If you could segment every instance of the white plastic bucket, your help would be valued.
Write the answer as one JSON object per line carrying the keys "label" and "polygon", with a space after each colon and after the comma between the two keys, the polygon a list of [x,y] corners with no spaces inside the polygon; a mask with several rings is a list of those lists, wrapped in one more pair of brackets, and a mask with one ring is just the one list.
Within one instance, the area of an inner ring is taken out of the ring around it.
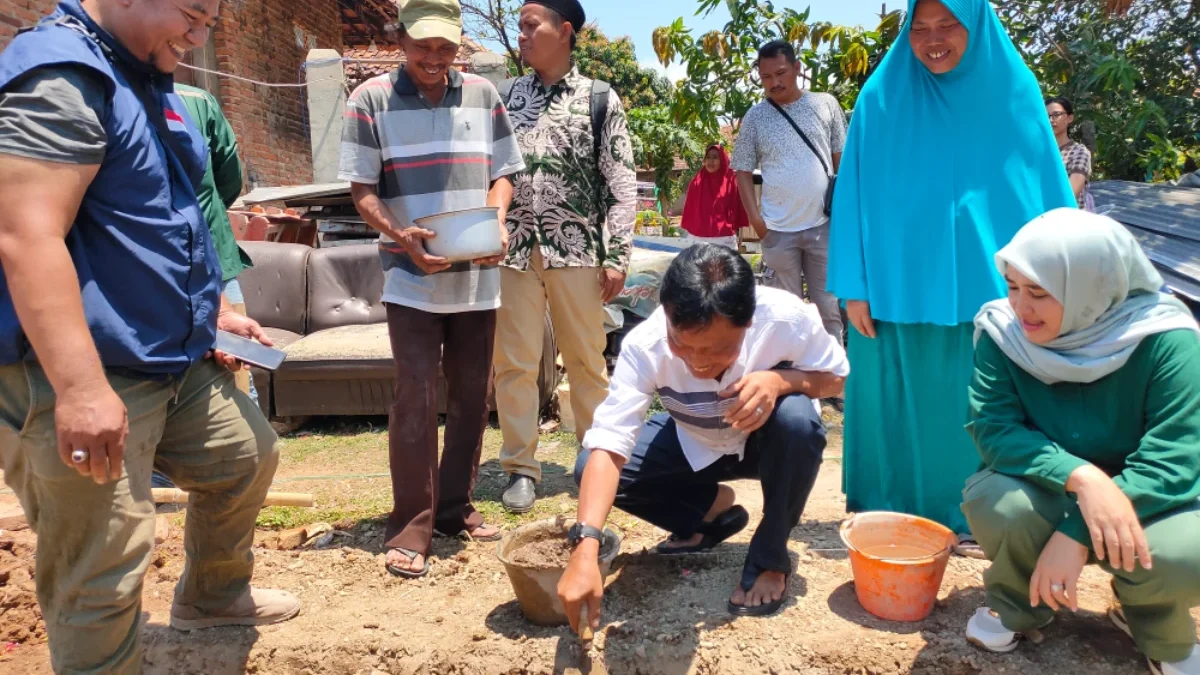
{"label": "white plastic bucket", "polygon": [[425,250],[431,255],[441,257],[452,262],[465,261],[494,256],[503,252],[498,217],[499,208],[494,207],[482,207],[443,213],[416,219],[414,225],[435,232],[436,236],[424,241]]}

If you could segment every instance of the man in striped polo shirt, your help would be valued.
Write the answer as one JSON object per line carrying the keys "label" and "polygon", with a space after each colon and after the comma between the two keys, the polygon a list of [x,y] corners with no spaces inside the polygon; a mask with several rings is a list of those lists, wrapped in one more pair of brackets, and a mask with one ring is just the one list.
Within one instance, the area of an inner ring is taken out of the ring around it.
{"label": "man in striped polo shirt", "polygon": [[[487,524],[470,503],[486,422],[500,278],[498,264],[505,257],[454,263],[428,254],[423,243],[436,235],[413,224],[420,217],[488,205],[500,208],[498,227],[507,250],[507,232],[502,224],[513,192],[509,177],[524,167],[506,110],[496,90],[486,79],[452,70],[461,39],[461,10],[457,0],[400,0],[401,41],[407,60],[401,70],[366,81],[348,99],[339,176],[350,182],[356,207],[365,220],[381,233],[380,253],[386,276],[383,294],[397,374],[389,427],[394,506],[388,520],[385,544],[388,571],[410,579],[428,573],[427,558],[434,530],[451,535],[466,531],[474,540],[498,540],[500,530]],[[436,399],[440,363],[446,376],[448,393],[445,447],[439,471]]]}

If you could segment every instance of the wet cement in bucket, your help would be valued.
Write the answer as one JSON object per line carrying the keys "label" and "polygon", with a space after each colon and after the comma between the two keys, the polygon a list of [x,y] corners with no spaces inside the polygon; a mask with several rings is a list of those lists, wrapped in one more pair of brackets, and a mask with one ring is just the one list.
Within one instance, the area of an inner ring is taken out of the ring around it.
{"label": "wet cement in bucket", "polygon": [[569,562],[572,549],[565,533],[556,533],[552,531],[544,531],[536,534],[523,542],[520,547],[513,551],[510,556],[510,561],[514,564],[522,567],[534,569],[556,569],[565,568]]}
{"label": "wet cement in bucket", "polygon": [[[499,544],[497,553],[507,572],[523,615],[533,623],[541,625],[561,625],[566,623],[566,617],[556,592],[557,585],[570,559],[571,547],[567,541],[565,522],[550,520],[525,525],[506,534]],[[599,563],[602,576],[607,576],[620,547],[620,538],[610,530],[605,530],[605,540],[599,552]]]}

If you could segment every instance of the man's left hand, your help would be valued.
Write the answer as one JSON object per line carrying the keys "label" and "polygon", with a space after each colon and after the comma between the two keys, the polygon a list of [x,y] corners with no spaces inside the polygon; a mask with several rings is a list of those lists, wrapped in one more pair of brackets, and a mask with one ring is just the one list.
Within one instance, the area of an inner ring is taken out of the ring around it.
{"label": "man's left hand", "polygon": [[[273,342],[263,330],[258,322],[250,318],[229,310],[220,313],[218,317],[218,329],[256,341],[268,347],[273,346]],[[236,372],[248,367],[246,364],[223,352],[214,349],[211,355],[219,363],[231,371]]]}
{"label": "man's left hand", "polygon": [[472,261],[474,264],[482,266],[491,266],[500,265],[506,259],[509,247],[509,233],[505,223],[505,219],[502,214],[500,218],[500,229],[501,249],[500,253],[495,256],[484,258],[476,259]]}
{"label": "man's left hand", "polygon": [[773,412],[781,391],[785,383],[779,375],[771,371],[764,371],[747,374],[719,394],[723,398],[736,398],[735,404],[725,415],[725,420],[738,430],[750,433],[764,426]]}
{"label": "man's left hand", "polygon": [[599,281],[601,287],[602,299],[603,304],[607,304],[615,299],[623,290],[627,274],[610,268],[605,267],[600,270]]}

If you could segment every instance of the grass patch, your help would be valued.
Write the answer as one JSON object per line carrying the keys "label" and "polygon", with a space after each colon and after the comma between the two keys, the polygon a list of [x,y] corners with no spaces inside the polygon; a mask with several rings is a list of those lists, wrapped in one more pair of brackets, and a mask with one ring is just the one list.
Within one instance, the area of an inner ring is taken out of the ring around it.
{"label": "grass patch", "polygon": [[[280,440],[281,459],[273,490],[313,493],[315,508],[267,507],[261,511],[256,525],[268,529],[287,529],[315,522],[340,523],[382,520],[391,511],[392,499],[386,418],[334,418],[316,420],[307,427]],[[484,434],[480,468],[473,503],[487,521],[506,529],[560,515],[573,516],[576,510],[578,490],[572,477],[579,446],[574,433],[555,432],[541,436],[538,451],[544,474],[538,486],[539,499],[530,514],[508,514],[500,500],[509,480],[498,462],[503,438],[498,428],[488,428]],[[822,414],[829,429],[826,461],[841,462],[841,415],[827,407]],[[651,527],[616,509],[608,522],[628,531]],[[656,397],[649,414],[663,412],[660,400]]]}

